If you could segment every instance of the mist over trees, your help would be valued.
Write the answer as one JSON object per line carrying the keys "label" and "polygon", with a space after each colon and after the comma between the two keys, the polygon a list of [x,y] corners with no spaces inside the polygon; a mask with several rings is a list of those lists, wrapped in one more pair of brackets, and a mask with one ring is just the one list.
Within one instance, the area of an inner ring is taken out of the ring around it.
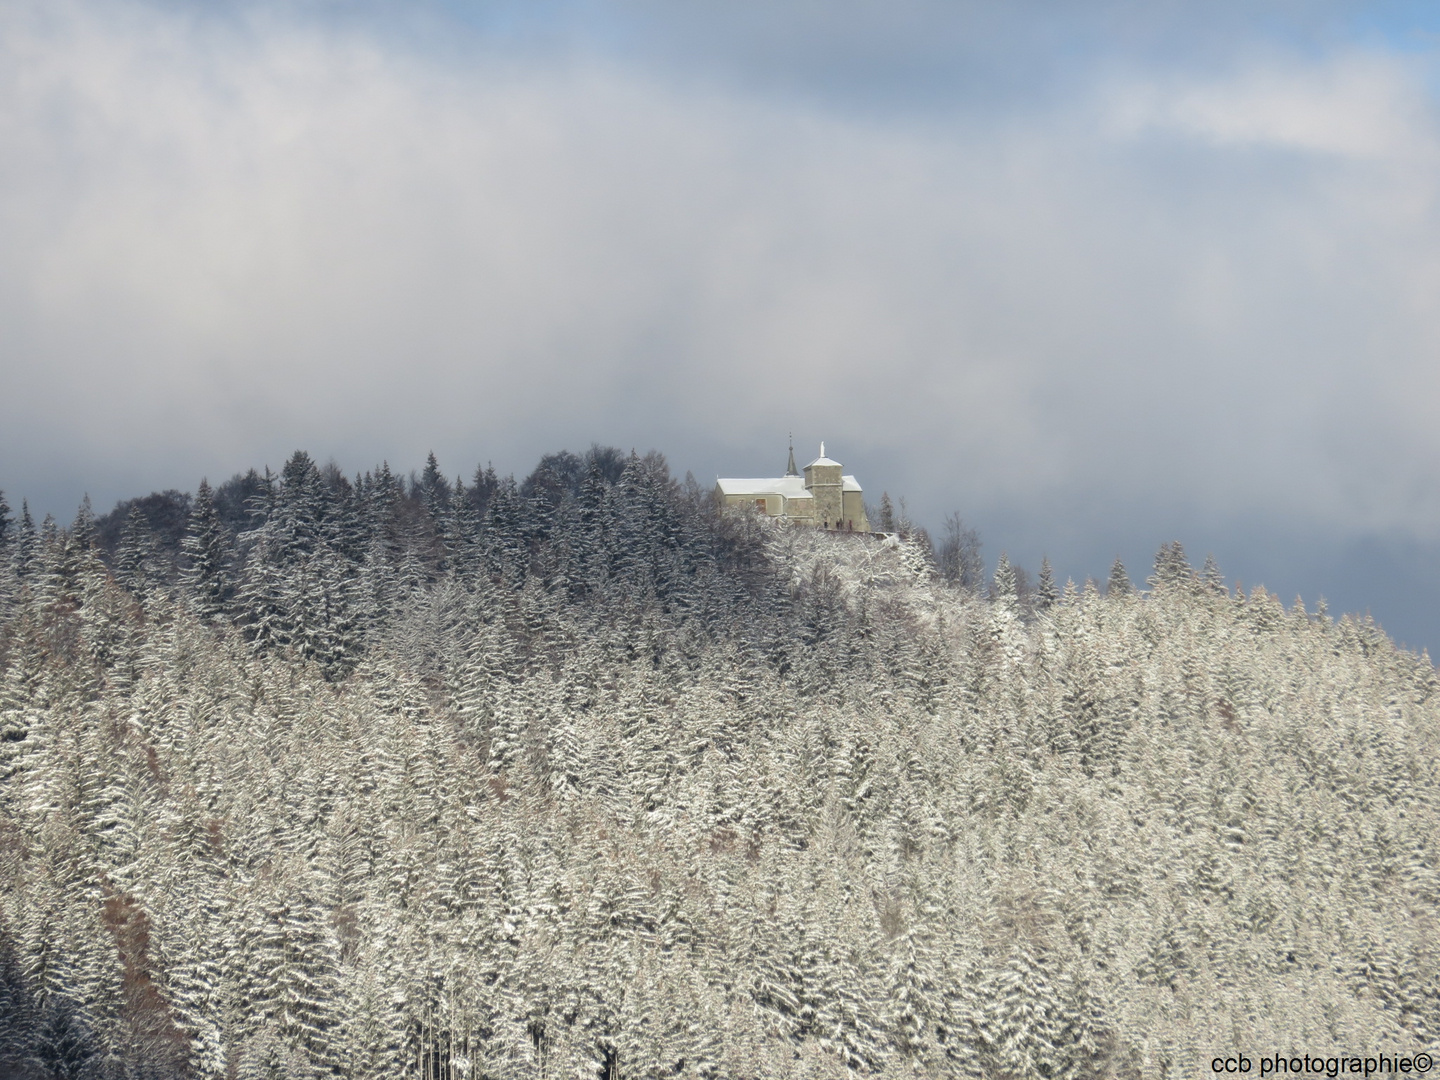
{"label": "mist over trees", "polygon": [[719,509],[707,491],[672,477],[663,457],[600,449],[547,455],[523,482],[485,468],[451,480],[433,458],[409,477],[382,466],[352,477],[297,452],[283,467],[129,501],[97,519],[85,505],[67,530],[0,502],[0,1076],[174,1078],[842,1077],[1190,1077],[1218,1053],[1415,1051],[1440,1039],[1437,678],[1429,659],[1399,650],[1371,623],[1228,589],[1212,559],[1197,574],[1179,544],[1166,544],[1140,587],[1117,559],[1107,586],[1058,584],[1047,560],[1035,580],[1003,557],[987,581],[978,533],[953,516],[934,546],[890,507],[891,537],[828,535]]}

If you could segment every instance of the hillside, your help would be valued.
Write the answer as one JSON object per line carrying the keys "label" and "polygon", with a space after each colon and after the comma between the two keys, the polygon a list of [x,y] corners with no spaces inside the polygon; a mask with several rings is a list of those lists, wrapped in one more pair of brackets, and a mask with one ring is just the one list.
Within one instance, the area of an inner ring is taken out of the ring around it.
{"label": "hillside", "polygon": [[283,471],[159,501],[169,533],[137,509],[123,520],[7,533],[0,588],[0,1075],[27,1077],[843,1077],[1197,1077],[1215,1053],[1433,1050],[1440,1040],[1439,821],[1440,684],[1428,659],[1398,650],[1373,624],[1285,607],[1261,588],[1244,595],[1191,571],[1178,544],[1163,551],[1146,592],[1067,588],[1054,603],[1021,604],[1003,565],[985,598],[947,583],[920,542],[818,534],[718,512],[705,492],[673,481],[662,459],[602,451],[548,457],[523,485],[482,473],[466,488],[429,469],[411,485],[380,468],[352,481],[297,454]]}

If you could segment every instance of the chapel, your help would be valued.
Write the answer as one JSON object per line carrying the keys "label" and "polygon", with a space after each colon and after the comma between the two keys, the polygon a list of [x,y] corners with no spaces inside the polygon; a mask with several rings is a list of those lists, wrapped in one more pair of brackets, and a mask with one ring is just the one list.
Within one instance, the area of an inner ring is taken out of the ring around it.
{"label": "chapel", "polygon": [[819,457],[804,468],[803,473],[797,470],[792,442],[786,474],[775,478],[722,478],[717,480],[717,491],[726,506],[752,506],[758,512],[789,522],[829,530],[868,532],[870,527],[865,511],[862,487],[853,475],[843,475],[843,465],[827,457],[822,441]]}

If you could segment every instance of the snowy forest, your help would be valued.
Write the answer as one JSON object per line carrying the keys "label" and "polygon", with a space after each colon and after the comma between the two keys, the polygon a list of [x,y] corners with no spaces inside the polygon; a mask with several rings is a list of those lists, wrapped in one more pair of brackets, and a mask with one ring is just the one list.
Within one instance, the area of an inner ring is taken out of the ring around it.
{"label": "snowy forest", "polygon": [[1057,584],[1046,565],[1033,586],[1004,560],[980,582],[973,557],[903,524],[893,535],[826,535],[723,509],[692,480],[674,479],[663,457],[602,449],[549,455],[521,482],[484,468],[462,483],[430,463],[408,479],[383,466],[353,477],[298,452],[283,467],[133,500],[100,517],[85,504],[67,528],[0,501],[0,1077],[40,1078],[461,1078],[1196,1077],[1217,1053],[1433,1050],[1440,1039],[1440,820],[1437,815],[1440,696],[1430,658],[1397,649],[1376,625],[1233,585],[1170,542],[1134,581],[1118,563],[1107,581]]}

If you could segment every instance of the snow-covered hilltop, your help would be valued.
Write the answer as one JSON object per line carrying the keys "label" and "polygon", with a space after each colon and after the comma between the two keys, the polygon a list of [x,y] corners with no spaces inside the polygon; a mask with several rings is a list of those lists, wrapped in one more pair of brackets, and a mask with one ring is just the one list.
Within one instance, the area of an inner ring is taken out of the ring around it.
{"label": "snow-covered hilltop", "polygon": [[1226,1050],[1414,1050],[1440,1039],[1436,672],[1367,623],[1285,608],[1261,589],[1237,596],[1191,572],[1178,548],[1163,551],[1148,593],[1067,589],[1055,602],[1021,602],[1004,570],[986,599],[947,583],[920,542],[805,531],[719,510],[707,493],[672,482],[662,460],[555,454],[522,486],[481,474],[468,489],[429,471],[410,488],[380,469],[352,483],[297,456],[280,477],[198,495],[184,537],[149,532],[138,514],[107,563],[90,520],[8,542],[0,605],[0,1074],[244,1077],[753,1077],[904,1076],[1193,1077]]}

